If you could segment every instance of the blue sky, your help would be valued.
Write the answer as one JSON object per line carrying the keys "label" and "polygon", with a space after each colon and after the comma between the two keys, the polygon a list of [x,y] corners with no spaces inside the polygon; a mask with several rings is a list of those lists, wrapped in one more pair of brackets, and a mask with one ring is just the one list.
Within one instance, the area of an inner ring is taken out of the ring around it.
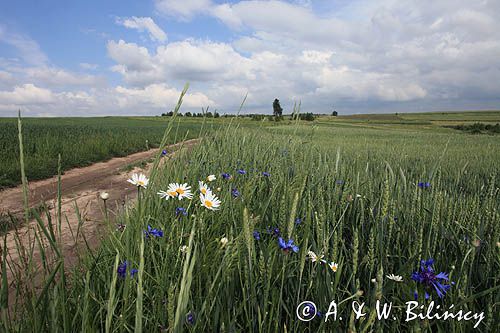
{"label": "blue sky", "polygon": [[328,113],[334,108],[343,113],[392,112],[479,109],[497,109],[500,104],[500,34],[500,25],[496,19],[500,11],[498,1],[475,2],[450,0],[431,1],[383,0],[294,1],[262,0],[233,1],[192,0],[153,0],[147,1],[3,1],[0,5],[0,116],[11,116],[20,108],[25,114],[37,116],[158,114],[170,110],[184,84],[189,80],[190,88],[183,111],[196,111],[209,105],[223,113],[235,113],[244,95],[249,93],[245,112],[269,113],[274,97],[279,97],[286,111],[290,111],[294,102],[301,101],[304,111]]}

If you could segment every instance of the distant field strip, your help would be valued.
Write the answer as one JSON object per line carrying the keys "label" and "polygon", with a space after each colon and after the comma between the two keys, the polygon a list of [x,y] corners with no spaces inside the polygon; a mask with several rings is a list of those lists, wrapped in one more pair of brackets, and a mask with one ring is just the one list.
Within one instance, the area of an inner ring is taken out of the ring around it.
{"label": "distant field strip", "polygon": [[[33,118],[23,119],[23,131],[26,169],[28,181],[47,178],[57,174],[58,154],[61,154],[62,170],[67,170],[71,168],[85,166],[114,157],[119,157],[150,149],[158,146],[167,125],[167,121],[161,117],[144,119],[140,118],[107,117],[103,118]],[[0,188],[13,186],[20,183],[19,153],[17,131],[17,119],[0,118]],[[202,120],[191,120],[181,121],[170,133],[168,143],[198,137],[202,124]]]}

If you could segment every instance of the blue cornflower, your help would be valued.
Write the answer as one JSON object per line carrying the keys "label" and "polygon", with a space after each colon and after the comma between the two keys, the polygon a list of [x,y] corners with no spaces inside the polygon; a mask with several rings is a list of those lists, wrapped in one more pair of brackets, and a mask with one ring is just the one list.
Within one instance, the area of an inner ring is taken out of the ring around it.
{"label": "blue cornflower", "polygon": [[260,233],[258,231],[254,231],[253,234],[253,238],[254,236],[255,240],[259,241],[261,238]]}
{"label": "blue cornflower", "polygon": [[432,185],[428,182],[419,182],[418,185],[418,187],[424,189],[424,188],[428,188]]}
{"label": "blue cornflower", "polygon": [[188,214],[186,209],[182,207],[177,207],[175,211],[177,217],[181,216],[182,218],[182,215],[185,216]]}
{"label": "blue cornflower", "polygon": [[302,218],[298,217],[295,219],[295,224],[298,225],[302,223]]}
{"label": "blue cornflower", "polygon": [[222,173],[221,176],[222,178],[226,180],[230,180],[232,177],[230,174],[226,173]]}
{"label": "blue cornflower", "polygon": [[235,198],[239,197],[240,196],[240,192],[235,188],[234,187],[231,191],[232,196]]}
{"label": "blue cornflower", "polygon": [[263,173],[262,171],[262,176],[266,177],[270,177],[270,173],[265,171]]}
{"label": "blue cornflower", "polygon": [[133,279],[138,272],[138,269],[134,269],[136,268],[132,269],[131,268],[130,275]]}
{"label": "blue cornflower", "polygon": [[121,278],[125,278],[126,276],[127,269],[128,263],[127,261],[123,261],[118,267],[117,272],[119,277]]}
{"label": "blue cornflower", "polygon": [[195,317],[193,313],[191,312],[189,312],[186,316],[186,320],[189,324],[193,325],[195,322]]}
{"label": "blue cornflower", "polygon": [[149,225],[147,226],[148,230],[144,232],[146,236],[146,238],[149,238],[149,236],[152,236],[156,238],[160,238],[163,237],[163,231],[155,228],[153,228]]}
{"label": "blue cornflower", "polygon": [[162,154],[160,155],[165,156],[168,154],[168,151],[165,149],[163,151],[162,149]]}
{"label": "blue cornflower", "polygon": [[280,236],[280,232],[279,228],[275,227],[276,228],[272,228],[268,226],[267,229],[268,234],[271,234],[273,236]]}
{"label": "blue cornflower", "polygon": [[425,289],[426,287],[425,296],[426,300],[430,297],[428,291],[434,289],[436,292],[439,298],[443,298],[448,290],[450,289],[451,285],[445,283],[449,281],[448,274],[443,272],[436,274],[433,268],[434,261],[433,259],[421,260],[420,271],[412,273],[411,278],[418,283],[423,285]]}
{"label": "blue cornflower", "polygon": [[246,170],[242,169],[237,170],[238,173],[242,175],[245,175],[247,173]]}
{"label": "blue cornflower", "polygon": [[299,251],[299,247],[295,245],[293,239],[289,239],[288,242],[284,242],[286,241],[281,237],[279,237],[278,240],[278,244],[282,250],[286,253],[289,253],[290,251],[291,250],[296,253]]}

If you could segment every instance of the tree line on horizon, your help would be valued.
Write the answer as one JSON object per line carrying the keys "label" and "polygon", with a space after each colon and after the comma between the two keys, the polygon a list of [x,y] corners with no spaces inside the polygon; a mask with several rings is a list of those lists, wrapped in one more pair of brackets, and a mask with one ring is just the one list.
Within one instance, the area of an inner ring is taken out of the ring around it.
{"label": "tree line on horizon", "polygon": [[[245,117],[250,118],[253,120],[264,120],[264,119],[277,121],[284,120],[286,116],[291,120],[297,120],[312,121],[318,116],[327,114],[300,113],[293,113],[289,115],[283,115],[283,109],[280,104],[279,99],[276,98],[273,103],[273,115],[259,114],[251,114],[239,115],[239,117]],[[238,115],[232,114],[225,114],[221,116],[216,110],[214,113],[208,111],[208,106],[207,109],[202,108],[202,113],[193,112],[180,113],[176,114],[181,117],[198,117],[217,118],[222,117],[226,118],[231,117],[235,117]],[[160,114],[163,117],[170,117],[174,115],[174,111],[168,111],[170,112]],[[334,110],[331,115],[334,116],[338,116],[338,112]]]}

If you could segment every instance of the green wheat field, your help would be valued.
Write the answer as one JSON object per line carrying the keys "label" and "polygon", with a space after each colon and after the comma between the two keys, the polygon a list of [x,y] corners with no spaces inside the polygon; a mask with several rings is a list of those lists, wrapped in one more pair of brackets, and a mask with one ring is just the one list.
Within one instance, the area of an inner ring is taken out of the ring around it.
{"label": "green wheat field", "polygon": [[[0,119],[0,187],[19,185],[23,167],[29,180],[56,175],[59,166],[63,170],[155,147],[159,151],[147,184],[135,183],[140,195],[135,205],[103,228],[108,232],[103,243],[75,268],[67,269],[62,255],[53,263],[47,263],[37,278],[43,281],[42,288],[33,294],[19,287],[16,299],[7,297],[6,260],[3,249],[0,331],[11,332],[444,332],[500,332],[500,135],[489,133],[474,134],[444,126],[479,122],[495,124],[500,121],[500,112],[470,112],[329,117],[318,117],[313,121],[252,119],[243,117],[197,118],[180,117],[59,119],[22,119],[24,145],[19,148],[17,119]],[[463,311],[478,315],[470,320],[419,319],[407,320],[407,302],[416,300],[421,305],[434,304],[434,313]],[[191,149],[180,151],[165,164],[159,164],[161,150],[168,144],[196,137],[202,140]],[[58,221],[39,226],[39,233],[50,240],[50,248],[59,254],[60,245],[53,233]],[[392,303],[391,317],[379,320],[376,303]],[[351,304],[363,304],[364,316],[358,318]],[[333,300],[338,306],[336,316],[328,314]],[[19,164],[20,148],[25,156],[25,163]],[[305,321],[298,317],[315,312]]]}

